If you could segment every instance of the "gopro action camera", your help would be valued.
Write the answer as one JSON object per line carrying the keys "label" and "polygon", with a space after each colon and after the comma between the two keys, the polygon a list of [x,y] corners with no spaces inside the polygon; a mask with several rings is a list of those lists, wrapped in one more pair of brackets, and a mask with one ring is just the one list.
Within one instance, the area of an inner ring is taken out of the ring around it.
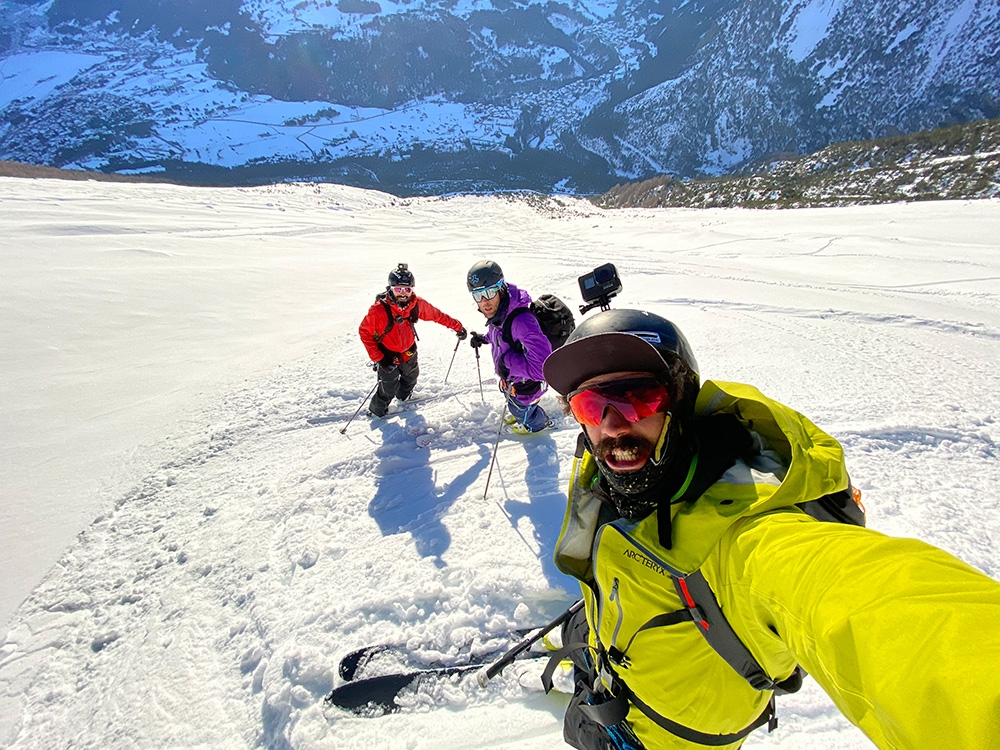
{"label": "gopro action camera", "polygon": [[610,308],[610,299],[615,296],[623,289],[616,267],[611,263],[607,263],[580,277],[578,281],[583,300],[586,304],[579,307],[582,314],[599,305],[603,311]]}

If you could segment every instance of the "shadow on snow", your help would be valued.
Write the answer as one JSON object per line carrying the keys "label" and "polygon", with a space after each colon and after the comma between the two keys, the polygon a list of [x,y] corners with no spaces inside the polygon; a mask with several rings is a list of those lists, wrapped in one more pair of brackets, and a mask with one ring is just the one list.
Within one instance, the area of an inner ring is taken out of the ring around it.
{"label": "shadow on snow", "polygon": [[441,557],[450,545],[451,536],[441,520],[454,502],[463,495],[489,463],[490,457],[489,447],[481,446],[479,460],[459,475],[442,492],[435,484],[429,449],[416,447],[416,437],[426,432],[424,417],[416,413],[406,415],[403,425],[383,420],[375,425],[382,434],[382,444],[375,452],[380,461],[377,469],[376,492],[369,506],[369,515],[375,520],[384,536],[405,532],[412,535],[418,553],[424,557],[433,558],[437,567],[445,567]]}
{"label": "shadow on snow", "polygon": [[[381,445],[374,451],[378,459],[375,495],[369,505],[369,514],[378,525],[383,536],[405,533],[411,534],[417,551],[422,557],[432,558],[437,567],[444,567],[442,556],[450,547],[451,535],[442,520],[450,509],[488,469],[492,453],[492,444],[479,445],[479,459],[442,488],[437,486],[429,449],[417,447],[416,438],[426,433],[426,420],[416,412],[402,415],[402,422],[381,420],[375,426],[382,436]],[[512,497],[503,476],[498,455],[487,500],[497,504],[513,528],[540,562],[544,576],[552,587],[575,591],[575,581],[557,571],[551,555],[561,529],[566,500],[559,486],[559,465],[556,442],[547,434],[523,441],[527,462],[525,474],[526,498]],[[534,530],[534,539],[524,538],[517,522],[526,517]],[[495,499],[499,490],[503,496],[502,502]]]}

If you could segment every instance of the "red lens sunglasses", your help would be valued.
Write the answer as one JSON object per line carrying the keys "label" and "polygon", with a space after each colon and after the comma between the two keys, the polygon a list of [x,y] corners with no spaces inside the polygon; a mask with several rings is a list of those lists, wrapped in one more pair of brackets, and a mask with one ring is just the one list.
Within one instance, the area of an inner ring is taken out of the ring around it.
{"label": "red lens sunglasses", "polygon": [[613,407],[628,421],[634,423],[658,413],[668,412],[672,403],[668,389],[664,384],[652,378],[629,378],[599,384],[571,392],[567,399],[574,416],[580,423],[599,427],[608,407]]}

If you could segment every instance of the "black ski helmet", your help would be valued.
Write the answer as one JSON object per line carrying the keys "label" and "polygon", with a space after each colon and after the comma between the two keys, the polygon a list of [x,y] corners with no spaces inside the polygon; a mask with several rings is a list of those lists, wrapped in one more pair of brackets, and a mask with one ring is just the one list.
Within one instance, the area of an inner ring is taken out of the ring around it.
{"label": "black ski helmet", "polygon": [[413,274],[408,268],[408,264],[404,263],[399,263],[396,269],[392,270],[388,276],[389,286],[415,286],[415,279]]}
{"label": "black ski helmet", "polygon": [[655,314],[640,310],[612,309],[586,319],[571,333],[565,344],[546,359],[543,370],[546,382],[564,397],[581,383],[604,373],[620,371],[645,371],[679,380],[679,392],[674,395],[680,399],[693,398],[699,387],[698,365],[687,339],[675,324]]}
{"label": "black ski helmet", "polygon": [[[683,333],[669,320],[645,311],[613,309],[586,319],[571,334],[566,343],[547,358],[543,368],[545,381],[564,397],[584,382],[600,375],[615,372],[650,372],[667,384],[674,402],[663,428],[657,451],[639,471],[618,474],[598,459],[598,468],[613,490],[612,497],[621,515],[636,519],[652,511],[662,499],[657,486],[661,480],[676,473],[690,454],[684,438],[687,420],[693,415],[695,399],[700,385],[697,362]],[[584,438],[589,450],[595,453],[585,430]]]}
{"label": "black ski helmet", "polygon": [[471,267],[467,275],[467,286],[469,292],[489,287],[504,282],[504,276],[502,270],[498,264],[493,261],[479,261]]}

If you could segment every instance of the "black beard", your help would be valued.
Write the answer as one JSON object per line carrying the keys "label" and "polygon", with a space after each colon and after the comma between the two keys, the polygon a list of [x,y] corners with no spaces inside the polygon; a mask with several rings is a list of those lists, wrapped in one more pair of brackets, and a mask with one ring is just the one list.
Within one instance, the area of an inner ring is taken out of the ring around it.
{"label": "black beard", "polygon": [[595,447],[594,456],[601,462],[606,464],[608,455],[617,449],[627,450],[635,449],[639,455],[644,454],[651,457],[656,445],[645,439],[627,435],[619,438],[610,438],[603,440]]}
{"label": "black beard", "polygon": [[[667,442],[664,446],[660,462],[655,464],[652,456],[655,446],[651,441],[629,435],[618,438],[604,440],[597,446],[588,446],[598,462],[598,466],[610,491],[610,501],[622,517],[632,520],[639,520],[650,514],[663,501],[668,500],[684,478],[673,467],[683,464],[685,469],[684,457],[690,458],[689,452],[680,448],[680,440],[675,428],[672,424],[669,428]],[[614,448],[633,448],[646,451],[647,459],[642,468],[633,472],[615,472],[606,464],[606,458]]]}
{"label": "black beard", "polygon": [[[620,516],[632,520],[638,520],[646,516],[655,509],[662,496],[658,486],[665,468],[664,463],[653,464],[652,455],[655,446],[651,441],[629,435],[618,438],[609,438],[590,448],[597,462],[601,473],[610,491],[610,501]],[[648,456],[643,468],[633,472],[614,472],[607,464],[606,459],[615,448],[630,449],[634,448]]]}

